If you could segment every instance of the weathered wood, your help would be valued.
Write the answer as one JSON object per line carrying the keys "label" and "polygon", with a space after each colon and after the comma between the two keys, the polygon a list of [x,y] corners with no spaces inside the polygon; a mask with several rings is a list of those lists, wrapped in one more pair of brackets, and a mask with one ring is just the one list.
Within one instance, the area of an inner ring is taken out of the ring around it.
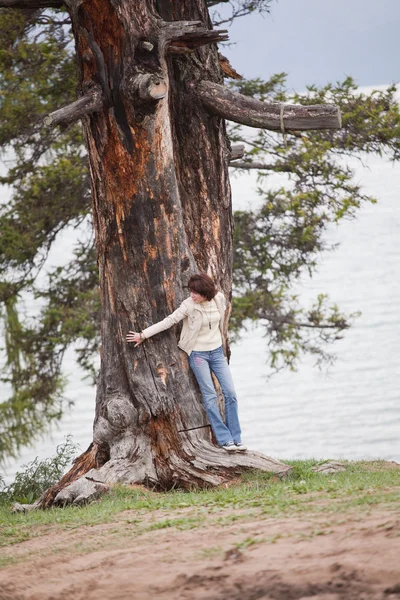
{"label": "weathered wood", "polygon": [[96,442],[92,442],[86,451],[75,460],[70,470],[62,477],[60,481],[51,487],[43,493],[37,503],[43,508],[47,508],[53,505],[55,499],[61,491],[73,482],[79,479],[89,471],[95,469],[102,467],[109,459],[109,449],[103,445],[104,446],[99,446]]}
{"label": "weathered wood", "polygon": [[192,21],[178,21],[159,21],[157,25],[161,28],[162,36],[167,42],[186,42],[188,46],[202,46],[202,45],[227,41],[229,38],[227,30],[215,30],[208,27],[204,27],[204,23],[201,21],[190,20]]}
{"label": "weathered wood", "polygon": [[45,126],[69,125],[81,119],[85,116],[101,110],[103,106],[103,96],[101,88],[97,86],[88,93],[69,105],[68,105],[49,114],[43,121]]}
{"label": "weathered wood", "polygon": [[139,50],[143,50],[149,52],[151,52],[154,48],[153,44],[150,42],[144,40],[140,42],[139,41],[138,48]]}
{"label": "weathered wood", "polygon": [[308,105],[310,106],[262,102],[233,91],[217,83],[209,81],[202,81],[197,84],[193,82],[191,86],[194,95],[198,96],[206,107],[211,113],[235,122],[252,127],[264,128],[275,131],[306,130],[337,129],[341,127],[341,119],[340,110],[335,105]]}
{"label": "weathered wood", "polygon": [[[170,465],[173,471],[173,480],[175,485],[188,490],[193,489],[193,485],[204,488],[220,485],[227,481],[233,474],[238,475],[244,471],[257,469],[266,472],[273,473],[281,478],[285,478],[292,468],[273,459],[256,452],[238,453],[233,455],[202,440],[200,442],[193,437],[190,445],[184,449],[191,454],[184,459],[175,454],[170,457]],[[110,460],[100,469],[90,471],[84,476],[58,493],[54,500],[55,505],[63,506],[67,504],[82,504],[96,498],[109,490],[109,484],[125,484],[129,485],[143,483],[143,473],[138,462],[126,460]],[[157,489],[162,490],[159,479],[155,478],[146,481]]]}
{"label": "weathered wood", "polygon": [[244,144],[237,144],[231,146],[231,150],[229,156],[229,160],[231,161],[235,161],[243,157],[244,156],[245,148]]}
{"label": "weathered wood", "polygon": [[163,21],[159,21],[158,25],[162,28],[161,41],[166,47],[168,54],[188,54],[192,53],[199,47],[204,45],[226,41],[228,37],[226,30],[214,30],[204,27],[202,21],[175,21],[171,22]]}
{"label": "weathered wood", "polygon": [[219,53],[220,65],[225,77],[231,78],[237,80],[243,79],[243,76],[238,73],[232,66],[228,59],[226,57]]}
{"label": "weathered wood", "polygon": [[136,95],[142,100],[146,101],[159,100],[167,95],[167,86],[165,81],[158,76],[150,73],[137,73],[129,82],[129,93],[134,96]]}

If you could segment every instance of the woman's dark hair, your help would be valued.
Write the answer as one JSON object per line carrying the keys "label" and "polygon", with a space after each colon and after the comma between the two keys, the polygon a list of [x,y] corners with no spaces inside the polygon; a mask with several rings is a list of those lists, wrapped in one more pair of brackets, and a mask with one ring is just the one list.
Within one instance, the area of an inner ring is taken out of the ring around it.
{"label": "woman's dark hair", "polygon": [[210,301],[214,298],[217,293],[217,290],[214,281],[207,274],[202,273],[191,276],[189,280],[188,285],[189,290],[199,294],[205,298]]}

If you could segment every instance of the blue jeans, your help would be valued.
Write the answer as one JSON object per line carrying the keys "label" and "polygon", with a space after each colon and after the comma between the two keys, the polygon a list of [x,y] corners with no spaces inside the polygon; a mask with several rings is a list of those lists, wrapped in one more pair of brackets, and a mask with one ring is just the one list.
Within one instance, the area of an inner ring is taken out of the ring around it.
{"label": "blue jeans", "polygon": [[[195,375],[201,391],[205,408],[213,431],[219,445],[222,446],[232,440],[236,443],[241,441],[241,430],[238,417],[238,405],[237,398],[231,373],[226,359],[223,353],[222,346],[210,351],[192,351],[189,357],[189,364]],[[223,421],[218,407],[216,391],[211,376],[211,372],[214,373],[220,385],[224,397],[225,405],[226,425]]]}

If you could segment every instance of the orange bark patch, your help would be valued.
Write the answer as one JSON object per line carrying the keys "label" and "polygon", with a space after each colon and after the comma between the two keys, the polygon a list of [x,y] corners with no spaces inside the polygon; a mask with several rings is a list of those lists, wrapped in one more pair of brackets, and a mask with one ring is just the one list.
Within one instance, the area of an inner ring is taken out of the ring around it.
{"label": "orange bark patch", "polygon": [[175,454],[183,460],[190,461],[194,458],[188,454],[186,450],[182,447],[181,436],[178,430],[182,428],[182,422],[179,407],[177,404],[173,412],[165,412],[154,415],[149,424],[153,454],[160,483],[162,488],[167,489],[171,488],[171,466],[173,469],[173,463],[171,463],[171,457]]}
{"label": "orange bark patch", "polygon": [[[111,55],[114,62],[122,60],[122,55],[123,43],[125,35],[123,26],[119,20],[117,15],[110,2],[103,0],[87,0],[79,7],[82,14],[82,22],[83,26],[99,47],[103,55],[106,65]],[[83,82],[92,79],[97,69],[94,55],[82,30],[77,33],[78,52],[78,56],[84,56],[83,71]]]}
{"label": "orange bark patch", "polygon": [[148,240],[145,240],[144,251],[144,253],[146,257],[146,262],[148,259],[155,260],[156,260],[158,255],[158,251],[157,247],[153,246],[154,245],[149,244]]}
{"label": "orange bark patch", "polygon": [[150,147],[147,136],[147,132],[141,127],[131,128],[132,133],[134,136],[134,143],[135,149],[133,155],[130,155],[124,147],[119,137],[115,123],[109,116],[108,119],[109,138],[105,147],[103,156],[104,170],[107,175],[106,186],[107,197],[113,200],[122,221],[124,217],[124,206],[130,205],[130,201],[137,191],[138,184],[143,182],[146,172],[146,167],[150,154]]}
{"label": "orange bark patch", "polygon": [[89,33],[92,29],[95,38],[106,60],[109,55],[110,48],[113,48],[114,59],[121,58],[121,50],[124,37],[124,29],[110,1],[101,0],[87,0],[83,3],[82,8],[85,14],[84,21],[85,26]]}
{"label": "orange bark patch", "polygon": [[189,371],[189,363],[187,354],[183,351],[180,352],[182,369],[185,373]]}
{"label": "orange bark patch", "polygon": [[[150,153],[150,146],[146,130],[136,123],[132,126],[132,120],[128,118],[130,131],[134,141],[134,150],[132,154],[125,149],[124,142],[124,134],[120,131],[111,111],[104,109],[102,113],[92,117],[92,127],[95,127],[95,121],[101,119],[104,125],[97,130],[107,132],[107,140],[101,139],[105,147],[96,149],[99,153],[98,160],[102,162],[101,175],[104,180],[106,204],[113,206],[115,215],[119,242],[126,261],[127,253],[124,241],[124,221],[130,210],[139,182],[143,183],[146,179],[145,174],[146,167]],[[99,47],[103,56],[104,62],[107,66],[110,60],[116,65],[120,64],[123,59],[124,37],[125,39],[124,27],[111,3],[107,0],[85,0],[80,9],[83,13],[83,25]],[[84,35],[79,33],[79,43],[81,52],[86,54],[86,61],[84,65],[84,80],[92,78],[96,71],[96,66],[93,54]],[[130,114],[129,106],[125,106],[126,114]]]}
{"label": "orange bark patch", "polygon": [[151,423],[150,421],[152,442],[155,447],[155,456],[159,455],[163,457],[167,455],[171,449],[178,447],[177,431],[172,432],[171,427],[171,420],[158,417],[153,417]]}
{"label": "orange bark patch", "polygon": [[110,279],[109,275],[106,270],[105,273],[105,278],[107,283],[108,295],[109,300],[112,314],[115,314],[115,301],[113,287],[110,281]]}
{"label": "orange bark patch", "polygon": [[175,254],[173,246],[173,242],[177,239],[178,233],[176,226],[170,221],[170,217],[165,210],[165,205],[160,203],[159,209],[161,214],[161,218],[154,218],[154,228],[156,239],[160,241],[160,248],[165,256],[170,260],[174,259]]}
{"label": "orange bark patch", "polygon": [[165,367],[162,365],[161,365],[157,367],[157,373],[161,379],[165,387],[166,383],[167,375],[167,371]]}
{"label": "orange bark patch", "polygon": [[165,290],[168,309],[171,312],[177,308],[175,304],[175,292],[174,287],[175,273],[171,272],[167,276],[164,270],[164,277],[165,275],[164,284],[164,288]]}
{"label": "orange bark patch", "polygon": [[220,247],[221,231],[221,227],[220,218],[217,214],[213,213],[212,216],[212,233],[213,239],[218,247]]}
{"label": "orange bark patch", "polygon": [[125,236],[124,220],[130,213],[139,185],[141,186],[146,179],[146,168],[150,153],[150,147],[147,136],[147,132],[141,127],[137,127],[134,139],[135,150],[132,157],[125,149],[119,137],[116,125],[112,119],[108,116],[108,126],[109,134],[102,158],[105,184],[105,199],[107,204],[113,206],[117,227],[119,243],[125,260],[127,260],[127,250]]}
{"label": "orange bark patch", "polygon": [[127,261],[127,254],[126,250],[125,243],[122,226],[122,219],[124,216],[123,207],[121,211],[116,210],[116,218],[118,234],[119,241],[124,260]]}

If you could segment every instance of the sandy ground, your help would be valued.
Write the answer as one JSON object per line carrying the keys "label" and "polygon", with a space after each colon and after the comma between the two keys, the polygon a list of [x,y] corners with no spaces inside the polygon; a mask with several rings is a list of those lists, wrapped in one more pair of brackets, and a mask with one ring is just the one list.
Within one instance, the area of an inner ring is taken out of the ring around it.
{"label": "sandy ground", "polygon": [[140,600],[156,599],[267,600],[400,600],[400,507],[341,513],[304,515],[288,518],[266,518],[261,514],[229,510],[219,512],[213,522],[208,514],[200,527],[182,530],[175,527],[148,530],[167,519],[193,517],[193,511],[184,510],[170,514],[160,510],[146,516],[148,529],[138,533],[138,520],[131,511],[124,511],[121,522],[59,530],[3,549],[2,555],[18,556],[18,563],[0,570],[0,600],[89,600],[93,599]]}

